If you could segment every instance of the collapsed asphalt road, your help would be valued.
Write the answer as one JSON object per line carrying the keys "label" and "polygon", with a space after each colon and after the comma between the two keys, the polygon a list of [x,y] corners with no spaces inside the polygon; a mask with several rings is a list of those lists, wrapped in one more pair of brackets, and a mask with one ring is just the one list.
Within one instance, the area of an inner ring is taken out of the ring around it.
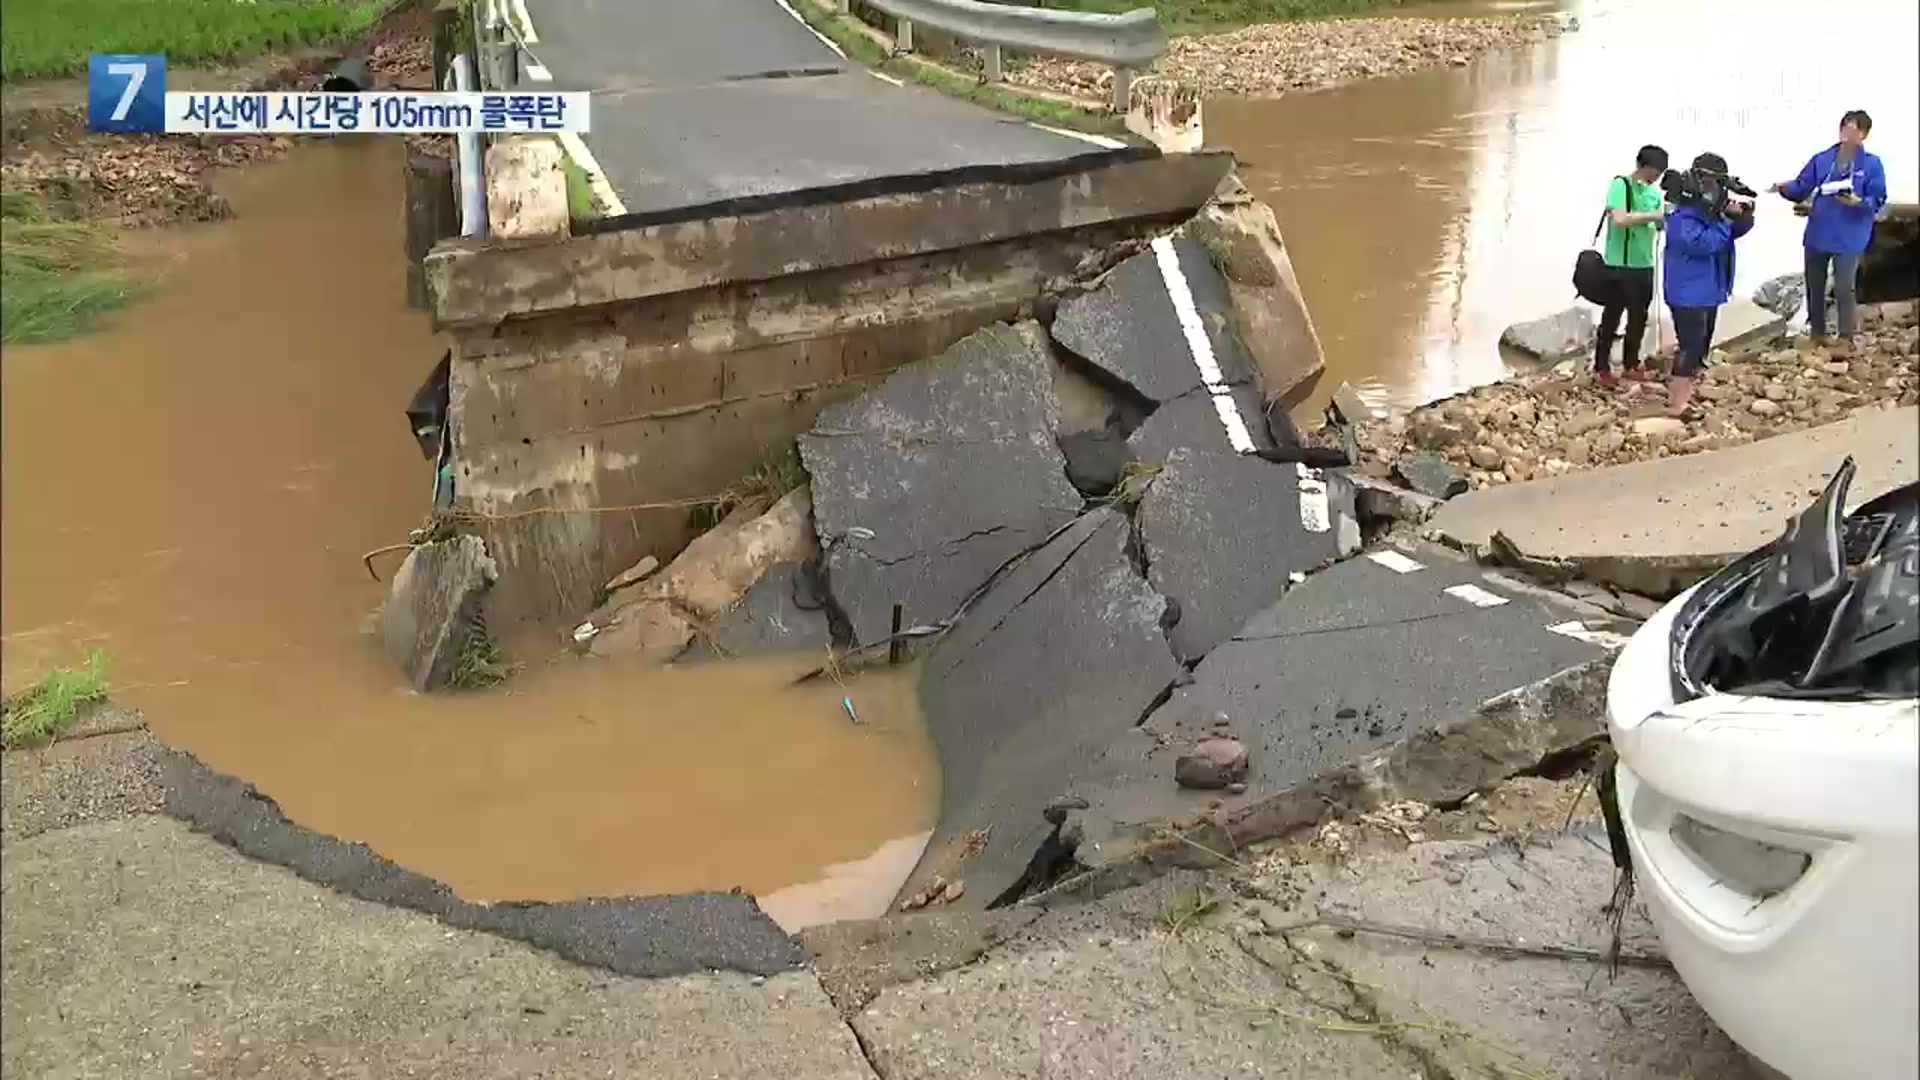
{"label": "collapsed asphalt road", "polygon": [[1056,133],[880,75],[848,60],[777,0],[712,0],[698,4],[659,0],[606,4],[583,0],[542,0],[530,14],[535,36],[527,47],[538,62],[528,75],[538,85],[593,92],[593,131],[585,140],[619,203],[608,217],[656,214],[718,201],[989,166],[1045,163],[1110,152],[1121,143]]}

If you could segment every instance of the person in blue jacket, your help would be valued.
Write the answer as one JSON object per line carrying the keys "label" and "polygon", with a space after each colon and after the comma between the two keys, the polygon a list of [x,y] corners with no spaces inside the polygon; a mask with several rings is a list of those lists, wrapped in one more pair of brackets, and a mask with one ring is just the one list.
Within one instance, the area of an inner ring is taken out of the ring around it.
{"label": "person in blue jacket", "polygon": [[1880,159],[1863,147],[1873,122],[1865,110],[1849,110],[1841,119],[1837,144],[1812,156],[1794,179],[1772,185],[1771,189],[1797,204],[1808,204],[1804,237],[1806,293],[1812,336],[1824,342],[1827,337],[1826,293],[1830,263],[1841,341],[1850,349],[1857,327],[1855,284],[1861,258],[1871,240],[1875,218],[1888,199],[1885,172]]}
{"label": "person in blue jacket", "polygon": [[1691,196],[1679,199],[1668,213],[1665,248],[1664,299],[1670,310],[1679,350],[1669,384],[1668,414],[1685,417],[1692,400],[1696,380],[1705,368],[1713,339],[1718,309],[1731,298],[1735,272],[1735,242],[1753,229],[1753,205],[1726,193],[1722,184],[1728,176],[1728,165],[1721,155],[1705,152],[1694,159],[1690,171],[1697,184]]}

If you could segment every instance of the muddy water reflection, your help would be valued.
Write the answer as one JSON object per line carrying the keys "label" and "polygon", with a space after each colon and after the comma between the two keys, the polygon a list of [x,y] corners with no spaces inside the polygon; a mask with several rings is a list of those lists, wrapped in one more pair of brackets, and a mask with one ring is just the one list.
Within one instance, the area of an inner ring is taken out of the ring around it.
{"label": "muddy water reflection", "polygon": [[[1579,17],[1580,30],[1522,53],[1493,55],[1469,66],[1265,102],[1208,102],[1208,141],[1233,148],[1248,165],[1249,184],[1272,202],[1327,351],[1329,370],[1314,408],[1340,379],[1380,382],[1403,405],[1499,378],[1505,371],[1496,343],[1504,327],[1569,305],[1571,257],[1589,242],[1608,178],[1629,167],[1639,144],[1659,142],[1680,162],[1712,149],[1757,188],[1793,175],[1808,155],[1830,144],[1841,112],[1864,107],[1876,118],[1870,146],[1884,158],[1895,198],[1915,199],[1920,161],[1920,11],[1909,0],[1840,0],[1819,6],[1741,3],[1736,0],[1573,0],[1560,6]],[[1740,289],[1799,267],[1801,222],[1772,197],[1763,201],[1760,224],[1742,246]]]}
{"label": "muddy water reflection", "polygon": [[[808,659],[651,673],[609,664],[552,664],[528,672],[507,694],[430,699],[404,693],[364,628],[380,594],[358,563],[362,552],[401,539],[427,506],[429,475],[407,431],[401,408],[440,350],[424,319],[402,305],[400,148],[368,142],[318,145],[233,180],[236,221],[177,238],[156,294],[106,333],[57,347],[7,350],[4,363],[4,531],[0,589],[9,687],[96,644],[113,654],[116,680],[164,739],[256,784],[302,823],[370,846],[477,899],[554,899],[740,886],[763,894],[806,881],[930,828],[937,793],[931,754],[902,674],[860,678],[851,689],[863,724],[850,724],[832,683],[796,690],[787,685]],[[833,903],[871,905],[877,868],[861,890],[835,886]]]}

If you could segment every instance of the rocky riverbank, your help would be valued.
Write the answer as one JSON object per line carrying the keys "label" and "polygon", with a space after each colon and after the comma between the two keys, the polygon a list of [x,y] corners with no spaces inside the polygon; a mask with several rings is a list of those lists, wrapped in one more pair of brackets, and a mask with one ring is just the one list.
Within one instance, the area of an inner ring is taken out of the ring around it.
{"label": "rocky riverbank", "polygon": [[[1223,33],[1178,37],[1150,73],[1193,87],[1206,96],[1270,97],[1295,92],[1316,90],[1363,79],[1399,75],[1429,68],[1464,65],[1488,51],[1526,46],[1569,30],[1576,24],[1558,17],[1529,14],[1509,17],[1471,18],[1367,18],[1261,24]],[[1109,95],[1112,71],[1100,65],[1036,57],[1008,71],[1011,81],[1079,97],[1103,99]]]}
{"label": "rocky riverbank", "polygon": [[1365,475],[1396,479],[1436,497],[1465,485],[1476,488],[1738,445],[1839,420],[1864,409],[1910,405],[1920,399],[1920,334],[1913,300],[1864,308],[1862,332],[1851,355],[1782,336],[1729,354],[1716,352],[1698,393],[1700,417],[1684,421],[1663,416],[1664,388],[1659,383],[1608,391],[1593,381],[1580,360],[1568,361],[1545,375],[1497,383],[1423,406],[1406,415],[1358,425],[1359,469]]}

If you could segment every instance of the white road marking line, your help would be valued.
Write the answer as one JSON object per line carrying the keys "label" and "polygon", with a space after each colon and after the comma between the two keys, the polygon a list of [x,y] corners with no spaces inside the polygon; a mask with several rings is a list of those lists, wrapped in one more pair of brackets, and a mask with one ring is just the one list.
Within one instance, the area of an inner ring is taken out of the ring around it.
{"label": "white road marking line", "polygon": [[1231,446],[1238,453],[1251,453],[1255,448],[1250,433],[1225,381],[1202,323],[1186,277],[1179,265],[1177,253],[1169,236],[1160,236],[1152,242],[1157,264],[1189,349],[1189,353],[1213,402]]}
{"label": "white road marking line", "polygon": [[527,77],[535,81],[546,82],[554,80],[550,70],[533,58],[529,52],[525,65],[525,73]]}
{"label": "white road marking line", "polygon": [[811,25],[787,0],[774,0],[777,4],[835,54],[845,59],[847,54],[836,43]]}
{"label": "white road marking line", "polygon": [[1367,558],[1397,573],[1403,574],[1415,572],[1424,569],[1424,565],[1395,550],[1384,549],[1367,553]]}
{"label": "white road marking line", "polygon": [[1296,463],[1301,521],[1304,528],[1310,532],[1327,532],[1331,527],[1331,514],[1326,485],[1319,471]]}
{"label": "white road marking line", "polygon": [[1606,649],[1620,649],[1626,646],[1628,638],[1610,631],[1589,628],[1579,621],[1570,621],[1565,623],[1547,626],[1548,631]]}
{"label": "white road marking line", "polygon": [[1445,593],[1479,607],[1492,607],[1509,603],[1508,599],[1472,584],[1462,584],[1443,589]]}
{"label": "white road marking line", "polygon": [[879,71],[874,69],[868,69],[868,74],[875,78],[896,86],[905,86],[905,80]]}
{"label": "white road marking line", "polygon": [[1124,149],[1129,145],[1124,141],[1097,134],[1056,127],[1030,122],[1030,126],[1049,133],[1086,142],[1107,149]]}
{"label": "white road marking line", "polygon": [[511,9],[518,21],[518,27],[521,32],[523,44],[537,44],[539,39],[524,0],[507,0],[511,5]]}
{"label": "white road marking line", "polygon": [[607,216],[616,217],[624,215],[627,210],[608,180],[605,173],[579,134],[574,132],[559,132],[558,136],[563,147],[585,174],[593,193],[604,208]]}

